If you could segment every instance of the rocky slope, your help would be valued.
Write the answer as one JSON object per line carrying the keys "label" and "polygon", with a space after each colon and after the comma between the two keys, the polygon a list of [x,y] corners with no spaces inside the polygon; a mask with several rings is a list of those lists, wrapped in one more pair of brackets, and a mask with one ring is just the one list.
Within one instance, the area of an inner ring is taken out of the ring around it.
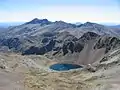
{"label": "rocky slope", "polygon": [[[31,21],[21,25],[14,27],[9,27],[9,30],[6,32],[1,33],[0,42],[0,51],[5,52],[14,52],[21,53],[24,55],[36,54],[39,55],[45,55],[50,58],[54,58],[61,61],[61,62],[78,63],[78,62],[81,64],[88,64],[87,61],[89,61],[89,63],[93,63],[97,58],[98,60],[101,58],[107,53],[111,50],[116,49],[114,48],[119,48],[120,42],[119,38],[118,40],[119,33],[114,32],[112,29],[112,28],[98,24],[89,22],[79,25],[72,24],[61,21],[52,22],[47,20],[48,19],[38,19],[36,18]],[[85,56],[87,55],[88,57]]]}
{"label": "rocky slope", "polygon": [[[63,38],[60,40],[61,36],[58,34],[57,38],[55,38],[49,41],[48,43],[41,47],[31,47],[27,50],[23,52],[23,55],[35,54],[40,55],[45,55],[50,58],[56,59],[60,62],[74,63],[85,64],[94,63],[92,62],[97,61],[104,57],[105,54],[112,50],[116,49],[120,47],[120,40],[118,38],[109,36],[101,36],[95,33],[91,32],[88,32],[86,33],[78,39],[75,37],[71,35],[64,35],[66,36],[63,40]],[[63,34],[61,35],[63,36]]]}
{"label": "rocky slope", "polygon": [[[114,36],[116,37],[120,35],[117,32],[113,31],[113,29],[106,26],[105,26],[98,24],[89,22],[83,23],[85,24],[77,25],[68,23],[61,21],[52,22],[47,20],[48,19],[38,19],[36,18],[32,20],[29,22],[25,22],[27,23],[17,26],[13,27],[9,27],[8,30],[2,33],[0,33],[0,42],[2,45],[3,46],[7,46],[6,44],[4,45],[5,42],[9,41],[9,39],[14,39],[11,41],[18,40],[19,43],[22,43],[23,46],[21,48],[25,47],[29,47],[28,44],[31,46],[42,46],[44,41],[46,42],[46,40],[48,41],[55,38],[56,39],[60,39],[60,38],[62,39],[57,41],[59,41],[63,40],[63,39],[72,37],[75,38],[79,39],[83,34],[89,32],[93,32],[99,35],[107,35]],[[25,46],[23,44],[24,42]],[[8,46],[9,48],[9,45]]]}
{"label": "rocky slope", "polygon": [[[89,22],[83,24],[77,25],[72,24],[61,21],[52,22],[45,19],[40,20],[36,18],[31,21],[16,27],[8,27],[9,30],[2,33],[0,33],[0,80],[1,78],[0,85],[0,90],[13,90],[17,89],[22,90],[115,90],[115,89],[119,90],[120,76],[119,78],[120,66],[120,43],[119,34],[112,28],[98,24]],[[80,69],[61,72],[54,71],[49,68],[52,65],[58,63],[67,63],[81,65],[84,67]]]}
{"label": "rocky slope", "polygon": [[0,80],[1,78],[0,85],[0,89],[3,90],[12,90],[16,89],[23,90],[46,90],[44,89],[53,90],[60,90],[58,89],[67,90],[115,90],[115,89],[119,90],[119,84],[120,78],[119,80],[120,62],[120,49],[115,50],[111,51],[106,55],[106,56],[96,63],[94,61],[93,67],[96,68],[95,72],[91,72],[86,66],[82,69],[73,70],[61,72],[54,71],[49,69],[49,66],[57,62],[55,60],[51,60],[42,56],[38,55],[34,55],[24,56],[17,54],[12,53],[10,54],[0,53]]}
{"label": "rocky slope", "polygon": [[49,21],[46,19],[38,19],[36,18],[32,20],[29,22],[25,22],[27,23],[18,26],[12,27],[7,28],[10,30],[6,32],[1,34],[4,38],[4,36],[7,37],[20,37],[18,38],[22,37],[33,36],[38,36],[46,32],[62,32],[66,31],[71,33],[72,34],[77,37],[80,37],[84,33],[89,31],[97,33],[98,34],[105,35],[120,36],[113,30],[115,29],[106,26],[94,23],[88,22],[87,22],[83,24],[78,25],[67,23],[63,21],[57,21],[53,22]]}

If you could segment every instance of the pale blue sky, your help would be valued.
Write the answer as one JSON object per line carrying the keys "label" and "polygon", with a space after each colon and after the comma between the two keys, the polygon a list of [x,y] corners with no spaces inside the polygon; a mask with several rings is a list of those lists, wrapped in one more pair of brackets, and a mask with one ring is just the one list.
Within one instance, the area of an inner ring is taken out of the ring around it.
{"label": "pale blue sky", "polygon": [[38,18],[43,19],[41,18],[46,18],[52,21],[61,20],[69,22],[85,22],[89,21],[91,22],[95,22],[102,23],[100,22],[107,23],[120,23],[120,0],[0,0],[0,22],[21,22],[28,21],[34,18]]}

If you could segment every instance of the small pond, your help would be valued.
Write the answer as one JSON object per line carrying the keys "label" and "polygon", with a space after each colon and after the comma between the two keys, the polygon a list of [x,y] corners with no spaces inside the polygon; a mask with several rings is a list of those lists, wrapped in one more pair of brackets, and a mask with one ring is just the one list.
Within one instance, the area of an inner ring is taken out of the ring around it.
{"label": "small pond", "polygon": [[50,69],[58,71],[62,71],[74,69],[82,68],[82,66],[74,64],[65,64],[61,63],[63,64],[57,63],[59,64],[54,64],[50,66]]}

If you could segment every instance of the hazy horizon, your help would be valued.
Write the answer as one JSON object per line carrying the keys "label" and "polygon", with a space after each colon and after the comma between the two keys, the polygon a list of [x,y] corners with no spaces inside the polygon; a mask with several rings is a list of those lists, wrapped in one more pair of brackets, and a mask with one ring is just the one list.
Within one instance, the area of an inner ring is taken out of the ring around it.
{"label": "hazy horizon", "polygon": [[61,20],[67,22],[73,23],[78,22],[84,23],[85,22],[105,23],[111,23],[120,24],[120,17],[119,19],[120,13],[120,6],[119,8],[120,1],[118,0],[62,0],[58,1],[54,0],[0,0],[0,22],[26,22],[31,20],[35,18],[43,19],[45,18],[51,21],[57,21]]}
{"label": "hazy horizon", "polygon": [[[17,22],[0,22],[0,26],[9,26],[20,25],[25,23],[31,21],[30,19],[29,21]],[[97,22],[93,22],[91,23],[96,23],[110,26],[120,25],[120,23],[106,22],[99,22],[101,23]],[[68,23],[77,24],[75,25],[79,24],[83,24],[87,22],[89,21],[87,21],[85,22],[66,22]],[[56,21],[51,21],[53,22],[57,21],[55,20]],[[33,17],[32,21],[34,19]],[[48,20],[50,21],[49,18]],[[64,20],[59,20],[62,21]],[[38,17],[38,19],[39,19],[39,18]],[[43,17],[43,19],[44,19],[44,18]],[[46,18],[45,17],[45,19],[46,19]],[[42,20],[42,19],[41,18],[41,20]]]}

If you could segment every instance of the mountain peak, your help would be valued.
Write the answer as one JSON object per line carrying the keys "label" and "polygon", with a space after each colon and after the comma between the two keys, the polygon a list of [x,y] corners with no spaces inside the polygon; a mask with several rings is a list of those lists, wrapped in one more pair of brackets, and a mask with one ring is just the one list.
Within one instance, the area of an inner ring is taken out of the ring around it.
{"label": "mountain peak", "polygon": [[88,36],[95,37],[99,36],[99,35],[93,32],[89,32],[91,31],[84,33],[83,36]]}
{"label": "mountain peak", "polygon": [[29,22],[25,23],[28,24],[37,24],[46,25],[52,23],[46,19],[41,19],[35,18]]}
{"label": "mountain peak", "polygon": [[58,24],[68,24],[66,22],[62,21],[56,21],[53,23]]}
{"label": "mountain peak", "polygon": [[37,18],[35,18],[31,21],[36,21],[40,19]]}
{"label": "mountain peak", "polygon": [[89,22],[84,23],[85,26],[91,26],[95,24],[96,23]]}
{"label": "mountain peak", "polygon": [[93,32],[87,32],[83,34],[83,37],[82,35],[80,39],[87,40],[89,40],[94,38],[99,37],[99,35]]}
{"label": "mountain peak", "polygon": [[76,27],[76,25],[74,24],[69,23],[62,21],[55,21],[54,24],[63,26],[67,27],[65,26],[70,27]]}

